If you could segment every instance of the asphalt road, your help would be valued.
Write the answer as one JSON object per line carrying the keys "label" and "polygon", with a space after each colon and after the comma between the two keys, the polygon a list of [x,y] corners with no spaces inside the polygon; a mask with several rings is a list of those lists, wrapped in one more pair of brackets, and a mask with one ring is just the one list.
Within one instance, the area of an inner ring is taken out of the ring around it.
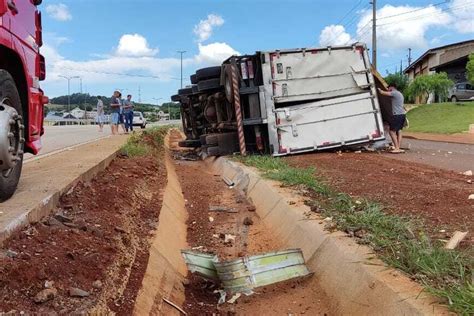
{"label": "asphalt road", "polygon": [[405,154],[384,154],[389,157],[400,160],[417,162],[433,166],[439,168],[460,172],[464,172],[468,170],[474,171],[474,145],[460,144],[409,139],[404,139],[401,146],[408,149]]}
{"label": "asphalt road", "polygon": [[[89,125],[83,126],[73,125],[71,126],[45,126],[45,133],[42,138],[43,147],[38,156],[46,155],[78,145],[83,144],[103,138],[111,135],[110,129],[109,125],[104,127],[104,131],[100,133],[97,126]],[[182,121],[171,120],[173,121],[165,121],[149,124],[146,126],[157,126],[173,124],[178,124]],[[30,154],[25,154],[25,162],[36,157]]]}

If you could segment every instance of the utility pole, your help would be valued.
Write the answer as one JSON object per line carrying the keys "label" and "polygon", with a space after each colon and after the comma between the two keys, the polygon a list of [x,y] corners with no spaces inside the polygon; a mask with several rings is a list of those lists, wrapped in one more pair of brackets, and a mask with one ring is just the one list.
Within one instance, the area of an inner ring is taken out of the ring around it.
{"label": "utility pole", "polygon": [[411,53],[412,49],[410,48],[408,48],[408,66],[410,66],[412,61]]}
{"label": "utility pole", "polygon": [[373,11],[372,26],[372,64],[375,70],[376,68],[377,70],[377,29],[376,31],[377,25],[376,11],[377,9],[376,0],[372,0],[371,2]]}
{"label": "utility pole", "polygon": [[142,102],[141,99],[141,87],[139,84],[138,89],[138,102],[141,103]]}
{"label": "utility pole", "polygon": [[181,74],[180,78],[181,84],[181,90],[183,87],[183,54],[187,52],[185,51],[178,51],[179,55],[180,53],[181,69]]}

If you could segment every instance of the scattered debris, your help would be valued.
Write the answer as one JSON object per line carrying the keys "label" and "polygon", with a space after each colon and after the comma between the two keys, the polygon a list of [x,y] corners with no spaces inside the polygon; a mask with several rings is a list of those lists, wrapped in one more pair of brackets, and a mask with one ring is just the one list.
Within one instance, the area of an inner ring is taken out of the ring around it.
{"label": "scattered debris", "polygon": [[234,209],[235,208],[230,208],[223,206],[209,206],[209,211],[212,212],[221,212],[234,213],[238,213],[238,210]]}
{"label": "scattered debris", "polygon": [[101,289],[103,286],[102,282],[99,280],[97,280],[92,283],[92,287],[95,289]]}
{"label": "scattered debris", "polygon": [[82,298],[87,297],[91,294],[88,292],[78,288],[70,287],[68,291],[70,296],[73,297],[77,297]]}
{"label": "scattered debris", "polygon": [[58,212],[54,217],[55,219],[62,223],[70,223],[72,222],[72,218],[65,215],[61,212]]}
{"label": "scattered debris", "polygon": [[230,187],[233,187],[235,185],[233,181],[228,178],[224,176],[222,176],[222,180]]}
{"label": "scattered debris", "polygon": [[471,194],[468,199],[470,200],[474,200],[474,194]]}
{"label": "scattered debris", "polygon": [[241,297],[241,293],[236,293],[231,299],[227,301],[227,303],[232,304],[234,304],[237,300],[238,299]]}
{"label": "scattered debris", "polygon": [[249,205],[247,208],[247,211],[251,212],[255,212],[256,211],[256,207],[252,204],[253,205]]}
{"label": "scattered debris", "polygon": [[187,313],[180,307],[174,303],[165,298],[163,298],[164,303],[165,302],[176,309],[177,310],[184,315],[187,315]]}
{"label": "scattered debris", "polygon": [[234,243],[235,241],[236,236],[231,234],[225,234],[224,242],[225,244]]}
{"label": "scattered debris", "polygon": [[461,241],[467,236],[468,232],[464,232],[456,231],[448,242],[445,246],[446,249],[450,249],[451,250],[457,248]]}
{"label": "scattered debris", "polygon": [[462,174],[466,176],[473,176],[473,171],[471,170],[469,170],[462,173]]}
{"label": "scattered debris", "polygon": [[13,259],[17,257],[18,256],[18,252],[16,252],[12,250],[6,250],[5,252],[1,253],[0,257],[5,257]]}
{"label": "scattered debris", "polygon": [[249,217],[246,217],[243,222],[244,225],[249,226],[253,225],[254,224],[253,220]]}
{"label": "scattered debris", "polygon": [[120,227],[116,226],[115,228],[114,226],[114,230],[120,233],[124,233],[124,234],[128,232],[124,229]]}
{"label": "scattered debris", "polygon": [[209,222],[212,222],[210,223],[214,222],[214,219],[211,215],[209,218]]}
{"label": "scattered debris", "polygon": [[41,291],[35,295],[34,300],[35,303],[40,304],[47,302],[53,299],[57,296],[58,293],[56,289],[54,288],[48,288]]}
{"label": "scattered debris", "polygon": [[[306,267],[301,249],[291,249],[286,251],[271,252],[258,255],[241,257],[237,259],[229,261],[220,261],[216,255],[204,254],[191,251],[181,251],[190,272],[195,273],[206,279],[214,281],[219,281],[225,291],[232,294],[243,293],[247,295],[253,294],[253,289],[299,277],[303,277],[312,274]],[[239,296],[235,296],[230,299],[235,301]]]}
{"label": "scattered debris", "polygon": [[52,281],[45,281],[44,288],[46,289],[50,289],[54,287],[54,283],[56,282]]}

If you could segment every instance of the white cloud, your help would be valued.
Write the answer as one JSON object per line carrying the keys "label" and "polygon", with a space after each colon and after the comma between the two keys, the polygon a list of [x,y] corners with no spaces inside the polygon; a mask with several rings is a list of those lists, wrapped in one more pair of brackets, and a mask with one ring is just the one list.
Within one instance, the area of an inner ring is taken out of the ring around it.
{"label": "white cloud", "polygon": [[464,0],[453,0],[450,5],[450,9],[453,15],[454,21],[454,28],[460,33],[474,33],[474,18],[473,9],[474,1]]}
{"label": "white cloud", "polygon": [[329,25],[324,28],[321,32],[319,38],[319,42],[320,46],[329,46],[344,45],[353,42],[350,35],[345,30],[344,26],[340,25]]}
{"label": "white cloud", "polygon": [[125,34],[120,38],[118,48],[117,46],[116,54],[119,56],[137,57],[152,56],[156,55],[159,51],[156,49],[151,49],[149,46],[146,38],[138,34]]}
{"label": "white cloud", "polygon": [[199,54],[195,58],[196,62],[211,66],[212,65],[220,65],[224,60],[233,55],[237,55],[241,54],[226,43],[217,42],[206,45],[199,43],[198,46],[199,50]]}
{"label": "white cloud", "polygon": [[72,19],[72,16],[68,8],[65,4],[60,3],[58,4],[51,4],[46,6],[46,12],[54,19],[60,21],[67,21]]}
{"label": "white cloud", "polygon": [[[416,49],[418,48],[423,49],[429,46],[426,36],[427,31],[434,27],[449,27],[453,20],[452,16],[448,13],[443,11],[441,8],[430,5],[426,7],[398,6],[386,5],[377,11],[378,22],[377,37],[380,49],[385,50],[400,50],[410,48]],[[371,23],[372,15],[371,11],[364,11],[357,26],[357,38],[362,41],[369,43],[371,40]]]}
{"label": "white cloud", "polygon": [[194,28],[194,32],[197,36],[198,37],[197,41],[201,43],[201,42],[205,41],[211,37],[214,27],[218,27],[223,25],[224,24],[224,20],[221,16],[213,14],[209,14],[206,20],[201,20]]}

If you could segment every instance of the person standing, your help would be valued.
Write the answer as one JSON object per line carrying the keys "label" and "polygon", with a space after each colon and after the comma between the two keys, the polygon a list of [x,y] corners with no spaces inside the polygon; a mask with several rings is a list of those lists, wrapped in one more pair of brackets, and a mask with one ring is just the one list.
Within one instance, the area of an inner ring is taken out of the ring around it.
{"label": "person standing", "polygon": [[391,137],[393,144],[394,149],[390,153],[404,153],[404,150],[401,149],[402,137],[402,130],[405,125],[406,121],[406,112],[404,108],[404,97],[402,93],[398,90],[396,84],[391,84],[388,91],[381,90],[380,88],[378,89],[379,93],[385,96],[391,97],[392,111],[393,116],[389,124],[390,128],[389,133]]}
{"label": "person standing", "polygon": [[124,115],[124,100],[122,99],[122,95],[120,91],[119,94],[120,107],[119,118],[119,125],[121,126],[123,133],[127,133],[125,128]]}
{"label": "person standing", "polygon": [[125,121],[125,125],[126,133],[130,132],[129,131],[133,132],[133,111],[134,105],[132,101],[131,102],[132,96],[133,95],[128,95],[126,100],[124,102],[123,112]]}
{"label": "person standing", "polygon": [[118,129],[120,112],[121,102],[120,97],[120,93],[119,91],[115,91],[111,99],[111,105],[110,103],[111,111],[111,131],[113,135],[117,135],[118,133]]}
{"label": "person standing", "polygon": [[96,122],[99,126],[99,132],[103,132],[104,123],[105,119],[104,106],[101,95],[96,98],[98,99],[97,104],[97,115]]}

